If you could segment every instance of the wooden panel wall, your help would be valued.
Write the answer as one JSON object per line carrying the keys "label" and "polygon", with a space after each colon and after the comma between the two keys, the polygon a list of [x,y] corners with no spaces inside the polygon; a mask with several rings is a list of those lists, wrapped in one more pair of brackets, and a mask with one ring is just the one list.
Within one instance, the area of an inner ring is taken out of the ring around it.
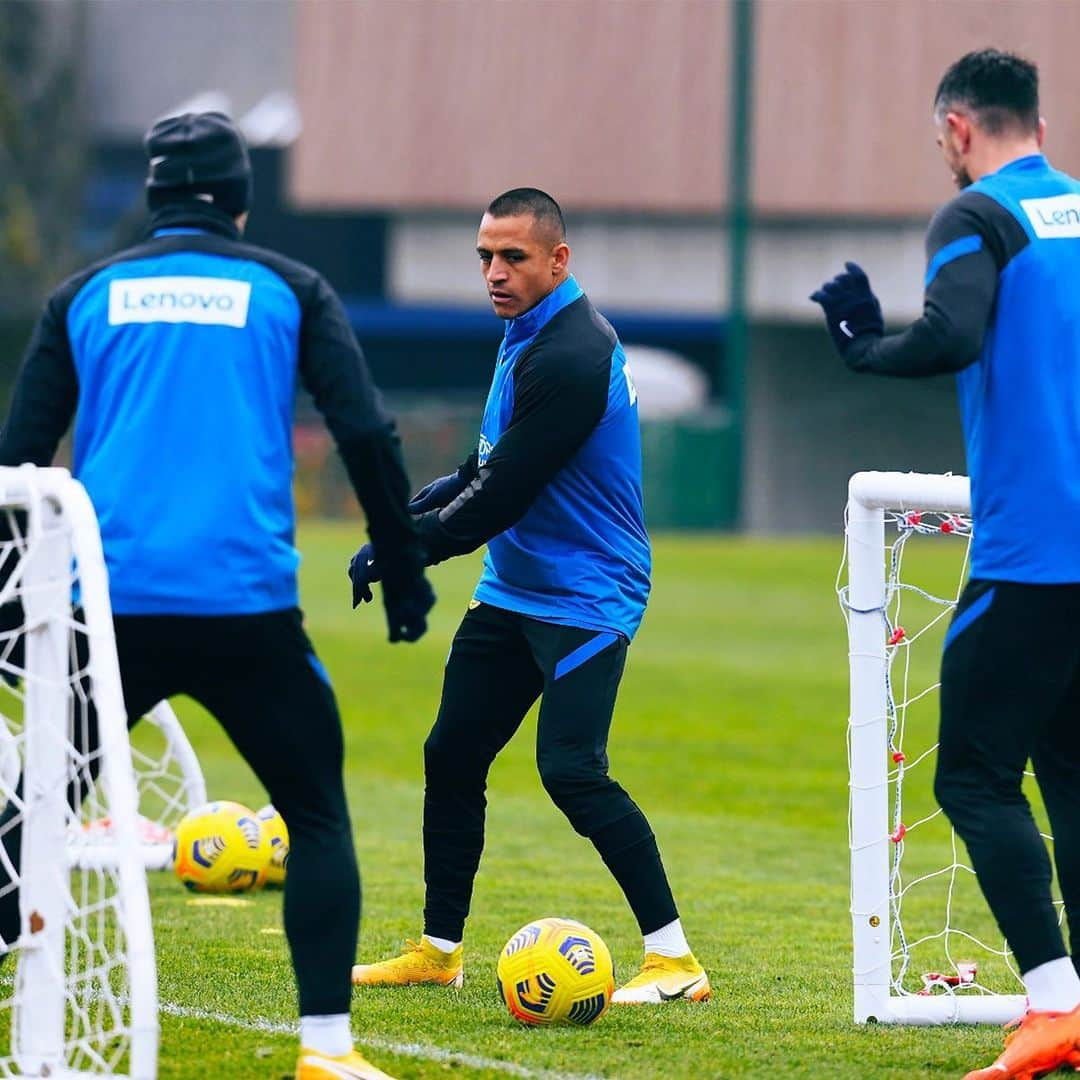
{"label": "wooden panel wall", "polygon": [[[494,194],[514,185],[544,186],[570,208],[683,214],[722,211],[726,198],[731,0],[301,0],[297,8],[297,89],[306,128],[292,154],[291,192],[307,207],[383,207],[479,210]],[[934,89],[947,64],[969,49],[991,44],[1024,52],[1041,65],[1049,153],[1056,165],[1080,173],[1080,64],[1073,58],[1080,41],[1080,0],[757,0],[754,78],[754,201],[759,212],[772,216],[919,217],[949,197],[952,185],[936,151],[930,113]]]}
{"label": "wooden panel wall", "polygon": [[1048,122],[1047,152],[1058,167],[1080,172],[1080,65],[1075,58],[1080,42],[1080,3],[1075,0],[763,0],[758,4],[755,103],[754,187],[756,207],[766,214],[922,215],[954,192],[934,141],[931,100],[947,65],[971,49],[992,46],[1022,53],[1039,63],[1042,107]]}
{"label": "wooden panel wall", "polygon": [[729,0],[307,0],[297,8],[297,89],[306,126],[292,157],[292,191],[303,205],[482,208],[498,192],[519,185],[543,186],[568,206],[634,210],[706,211],[718,208],[724,198]]}

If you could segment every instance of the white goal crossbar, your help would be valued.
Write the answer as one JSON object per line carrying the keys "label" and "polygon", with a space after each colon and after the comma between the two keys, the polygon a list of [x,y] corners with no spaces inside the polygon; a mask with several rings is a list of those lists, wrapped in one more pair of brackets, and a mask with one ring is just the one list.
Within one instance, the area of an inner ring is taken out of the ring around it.
{"label": "white goal crossbar", "polygon": [[890,827],[890,756],[889,733],[890,703],[887,621],[886,539],[885,532],[886,511],[916,515],[920,512],[965,515],[970,514],[970,491],[967,477],[886,472],[860,472],[850,479],[846,531],[848,582],[845,602],[849,636],[850,712],[849,720],[851,911],[853,930],[854,1018],[857,1023],[876,1022],[911,1024],[970,1023],[1007,1023],[1023,1013],[1027,1004],[1023,995],[957,992],[939,984],[935,993],[900,993],[892,972],[892,942],[894,905],[891,845],[897,840]]}

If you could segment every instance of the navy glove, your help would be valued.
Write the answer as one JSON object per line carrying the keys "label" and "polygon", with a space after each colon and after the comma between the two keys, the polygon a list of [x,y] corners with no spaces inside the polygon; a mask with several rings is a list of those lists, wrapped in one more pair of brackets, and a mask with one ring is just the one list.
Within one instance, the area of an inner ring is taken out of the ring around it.
{"label": "navy glove", "polygon": [[468,485],[468,480],[462,478],[459,471],[430,482],[417,493],[408,504],[409,511],[414,514],[419,514],[445,507],[456,498]]}
{"label": "navy glove", "polygon": [[420,569],[400,579],[390,579],[383,582],[383,599],[389,630],[389,639],[391,643],[399,641],[416,642],[427,630],[426,616],[436,602],[436,595]]}
{"label": "navy glove", "polygon": [[353,556],[348,566],[348,575],[352,583],[352,605],[354,609],[361,603],[367,603],[373,601],[373,594],[370,587],[371,583],[380,580],[380,575],[376,567],[374,559],[374,546],[369,543],[362,546]]}
{"label": "navy glove", "polygon": [[[383,581],[383,601],[388,623],[390,642],[415,642],[427,631],[426,616],[436,602],[436,597],[421,568],[416,568]],[[362,546],[354,555],[349,563],[348,572],[352,585],[353,607],[373,600],[371,584],[383,578],[377,562],[373,545],[369,543]]]}
{"label": "navy glove", "polygon": [[879,301],[872,291],[866,273],[854,262],[845,262],[845,271],[826,283],[810,296],[810,300],[821,305],[824,310],[828,330],[839,352],[843,354],[857,337],[868,334],[884,335],[884,324]]}

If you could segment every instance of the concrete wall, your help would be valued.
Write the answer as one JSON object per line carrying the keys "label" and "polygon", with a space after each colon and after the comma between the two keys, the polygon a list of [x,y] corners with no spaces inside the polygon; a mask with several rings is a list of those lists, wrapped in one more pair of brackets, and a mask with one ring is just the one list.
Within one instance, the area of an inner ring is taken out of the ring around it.
{"label": "concrete wall", "polygon": [[[568,214],[568,237],[572,250],[572,269],[598,306],[705,314],[725,311],[728,300],[728,230],[712,219],[681,221],[579,218]],[[806,298],[826,278],[841,270],[846,259],[856,259],[867,271],[890,318],[912,319],[921,310],[924,272],[924,224],[886,223],[869,226],[790,222],[770,224],[757,229],[751,242],[749,296],[750,311],[758,318],[820,322],[820,310]],[[399,301],[480,304],[485,301],[474,243],[481,210],[455,216],[395,215],[388,236],[387,288],[391,296]]]}

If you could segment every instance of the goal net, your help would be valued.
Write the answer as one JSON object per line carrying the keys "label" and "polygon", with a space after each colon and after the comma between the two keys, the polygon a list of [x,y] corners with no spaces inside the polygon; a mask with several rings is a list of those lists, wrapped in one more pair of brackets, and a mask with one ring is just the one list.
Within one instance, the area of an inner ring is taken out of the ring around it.
{"label": "goal net", "polygon": [[[129,735],[138,803],[137,830],[144,863],[148,870],[172,869],[174,830],[183,816],[207,802],[205,782],[197,756],[177,716],[167,701],[162,701],[141,719]],[[113,837],[112,821],[108,817],[98,820],[85,819],[73,825],[68,834],[69,857],[77,864],[89,866],[108,858]],[[5,716],[10,731],[16,724]]]}
{"label": "goal net", "polygon": [[[966,577],[971,532],[969,483],[965,476],[864,472],[851,477],[847,510],[845,554],[837,584],[849,634],[850,708],[848,739],[850,790],[851,911],[854,943],[854,1009],[856,1022],[926,1024],[950,1022],[1006,1023],[1024,1013],[1026,1001],[1012,958],[981,893],[965,849],[935,801],[933,790],[938,722],[938,676],[944,636]],[[1030,790],[1033,807],[1041,813],[1037,792]]]}
{"label": "goal net", "polygon": [[[94,512],[83,488],[62,469],[0,468],[0,712],[8,722],[0,727],[0,1075],[61,1078],[115,1076],[154,1080],[157,1055],[157,987],[145,870],[137,828],[137,798],[123,706],[103,556]],[[91,832],[100,822],[108,822],[109,842],[92,861],[75,858],[71,837]]]}

